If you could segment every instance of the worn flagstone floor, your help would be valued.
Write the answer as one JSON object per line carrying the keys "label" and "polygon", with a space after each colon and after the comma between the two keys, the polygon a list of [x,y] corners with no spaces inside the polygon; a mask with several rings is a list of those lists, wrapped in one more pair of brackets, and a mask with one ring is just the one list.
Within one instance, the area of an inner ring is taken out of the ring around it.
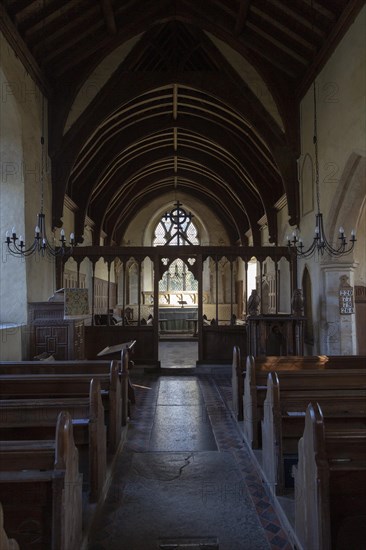
{"label": "worn flagstone floor", "polygon": [[[161,549],[248,550],[277,549],[288,550],[292,548],[280,523],[248,450],[226,404],[231,398],[230,371],[223,368],[210,368],[207,373],[187,370],[187,374],[145,374],[136,371],[131,373],[136,393],[136,404],[132,409],[125,445],[117,460],[112,484],[105,503],[95,522],[87,550],[146,550]],[[168,346],[167,354],[172,357],[172,348]],[[186,364],[190,352],[186,347]],[[192,346],[191,353],[196,353]]]}

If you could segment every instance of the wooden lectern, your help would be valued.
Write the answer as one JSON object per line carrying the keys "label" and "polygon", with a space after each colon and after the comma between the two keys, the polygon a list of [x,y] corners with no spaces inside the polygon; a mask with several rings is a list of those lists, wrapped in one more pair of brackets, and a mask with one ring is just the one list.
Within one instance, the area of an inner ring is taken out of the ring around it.
{"label": "wooden lectern", "polygon": [[121,377],[122,397],[122,401],[129,405],[122,412],[122,425],[127,424],[127,418],[130,417],[130,403],[135,405],[135,394],[133,386],[129,378],[128,372],[130,368],[132,368],[133,364],[131,357],[134,351],[136,340],[132,340],[124,343],[106,347],[96,355],[100,357],[108,356],[112,359],[116,359],[120,356],[121,366]]}
{"label": "wooden lectern", "polygon": [[131,355],[132,352],[133,354],[133,349],[136,342],[136,340],[132,340],[130,341],[115,345],[106,347],[96,355],[99,356],[112,355],[114,356],[110,358],[116,358],[116,355],[120,355],[122,359],[122,353],[123,349],[127,349]]}

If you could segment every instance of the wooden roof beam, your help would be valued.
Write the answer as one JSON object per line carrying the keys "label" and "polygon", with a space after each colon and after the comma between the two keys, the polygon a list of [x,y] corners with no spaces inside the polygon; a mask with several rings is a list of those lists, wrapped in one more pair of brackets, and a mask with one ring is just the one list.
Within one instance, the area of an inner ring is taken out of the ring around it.
{"label": "wooden roof beam", "polygon": [[2,4],[0,4],[0,29],[3,33],[6,39],[22,63],[24,67],[31,77],[41,90],[47,97],[50,97],[52,89],[41,69],[14,25]]}
{"label": "wooden roof beam", "polygon": [[[323,40],[326,34],[326,26],[320,25],[319,20],[315,22],[313,18],[304,11],[301,13],[295,9],[293,4],[284,3],[279,0],[266,0],[266,2],[260,0],[259,6],[263,6],[263,10],[266,11],[271,8],[269,12],[275,19],[275,15],[277,15],[276,19],[281,20],[284,14],[288,23],[289,28],[292,19],[295,23],[298,23],[310,31],[312,35],[316,35],[321,40]],[[327,18],[326,22],[330,22]]]}
{"label": "wooden roof beam", "polygon": [[275,36],[273,32],[271,33],[255,24],[251,23],[248,23],[248,28],[252,30],[259,38],[263,37],[270,43],[271,43],[280,50],[284,52],[298,62],[306,66],[307,64],[307,60],[304,56],[298,53],[296,48],[292,45],[290,47],[285,44],[283,40],[279,39]]}
{"label": "wooden roof beam", "polygon": [[335,21],[335,16],[333,12],[320,3],[315,0],[303,0],[305,4],[306,4],[311,8],[325,17],[333,24]]}
{"label": "wooden roof beam", "polygon": [[41,17],[40,12],[40,6],[38,2],[33,1],[28,4],[18,11],[14,12],[14,18],[17,28],[21,27],[24,23],[26,21],[30,19],[35,20]]}
{"label": "wooden roof beam", "polygon": [[236,19],[234,32],[235,36],[236,36],[240,35],[243,30],[245,26],[248,15],[250,4],[250,0],[240,0],[240,2],[238,14]]}
{"label": "wooden roof beam", "polygon": [[324,66],[343,37],[361,10],[364,5],[364,0],[350,0],[347,4],[341,16],[334,25],[327,39],[313,60],[303,79],[299,85],[297,91],[297,96],[300,100],[304,96],[313,81]]}
{"label": "wooden roof beam", "polygon": [[14,17],[15,23],[20,33],[27,39],[29,31],[32,36],[32,33],[42,32],[43,29],[47,28],[48,33],[48,26],[54,21],[66,16],[71,17],[75,17],[75,9],[78,9],[73,2],[66,3],[62,0],[54,0],[51,2],[47,0],[38,1],[34,1],[28,6],[17,12]]}
{"label": "wooden roof beam", "polygon": [[[268,27],[272,29],[272,34],[276,37],[276,32],[288,37],[295,45],[296,43],[300,46],[307,51],[313,52],[316,48],[311,40],[307,36],[303,36],[292,28],[281,22],[280,19],[276,19],[274,18],[263,10],[253,6],[251,9],[252,12],[251,17],[253,21],[253,16],[257,16],[258,20],[262,20]],[[254,24],[256,20],[254,17]]]}
{"label": "wooden roof beam", "polygon": [[115,17],[113,8],[111,0],[100,0],[101,5],[104,17],[108,31],[110,34],[114,35],[117,33],[117,29]]}

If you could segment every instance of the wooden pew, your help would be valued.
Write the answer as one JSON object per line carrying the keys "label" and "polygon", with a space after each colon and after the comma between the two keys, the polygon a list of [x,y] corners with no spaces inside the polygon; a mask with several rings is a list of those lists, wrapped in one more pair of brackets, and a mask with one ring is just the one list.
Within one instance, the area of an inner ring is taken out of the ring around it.
{"label": "wooden pew", "polygon": [[[243,421],[243,410],[247,402],[249,407],[255,406],[256,398],[256,385],[266,387],[266,381],[267,373],[271,371],[280,371],[289,370],[293,371],[309,369],[314,370],[342,369],[347,368],[366,370],[366,356],[271,356],[259,357],[247,356],[244,364],[238,345],[233,347],[232,378],[233,412],[238,421]],[[258,448],[259,441],[256,438],[256,434],[249,432],[246,437],[251,441],[254,436],[253,448]],[[244,377],[249,370],[250,372],[250,384],[248,379],[246,385],[244,383]]]}
{"label": "wooden pew", "polygon": [[[280,368],[276,371],[281,381],[282,390],[300,388],[305,391],[319,387],[324,389],[327,384],[330,390],[355,389],[361,390],[366,388],[366,369],[360,367],[355,369],[339,369],[339,361],[336,368],[324,368],[318,365],[318,368],[310,368],[315,364],[305,357],[305,362],[297,361],[292,368],[283,361]],[[270,368],[257,372],[255,362],[249,357],[247,361],[244,382],[243,411],[243,428],[245,437],[249,445],[256,449],[261,447],[261,422],[263,418],[263,406],[267,389],[267,378]]]}
{"label": "wooden pew", "polygon": [[9,539],[5,531],[4,526],[4,521],[3,508],[0,502],[0,549],[3,550],[19,550],[19,546],[17,542],[13,539]]}
{"label": "wooden pew", "polygon": [[130,352],[128,348],[123,348],[121,355],[121,385],[122,405],[123,403],[122,412],[122,425],[126,425],[129,415],[130,417],[129,403],[135,403],[135,399],[134,390],[130,382],[128,374],[129,369],[130,357]]}
{"label": "wooden pew", "polygon": [[304,368],[317,369],[342,369],[346,368],[355,369],[366,369],[366,356],[352,355],[334,356],[321,355],[309,356],[268,356],[254,357],[250,355],[246,357],[246,367],[248,362],[255,364],[257,372],[265,371],[294,370],[303,370]]}
{"label": "wooden pew", "polygon": [[[40,374],[0,374],[0,399],[21,399],[28,398],[37,399],[45,397],[83,397],[88,395],[90,390],[90,382],[93,377],[100,382],[104,408],[106,412],[108,431],[108,448],[111,453],[115,452],[119,444],[121,437],[122,415],[122,400],[121,377],[117,360],[103,366],[100,373],[81,373],[66,374],[62,373]],[[27,371],[31,370],[31,366],[27,364]],[[126,376],[123,372],[122,379]]]}
{"label": "wooden pew", "polygon": [[[106,360],[84,360],[62,361],[6,361],[0,362],[0,375],[5,374],[58,374],[102,374],[110,371],[111,359]],[[129,367],[135,341],[131,341],[130,346],[123,349],[121,355],[121,361],[117,361],[119,368],[121,386],[122,408],[122,426],[126,426],[129,415],[129,402],[134,403],[134,391],[129,379]]]}
{"label": "wooden pew", "polygon": [[123,405],[122,412],[122,422],[124,426],[127,422],[127,419],[130,413],[129,405],[135,403],[135,395],[133,385],[132,385],[128,376],[128,369],[133,366],[134,363],[131,359],[135,352],[135,346],[136,340],[132,340],[129,342],[112,346],[108,346],[97,354],[100,356],[108,355],[112,356],[118,355],[121,359],[121,375],[122,401]]}
{"label": "wooden pew", "polygon": [[90,495],[90,501],[97,501],[101,493],[106,477],[106,427],[104,421],[104,410],[102,402],[100,384],[99,379],[91,379],[89,397],[75,397],[28,399],[18,399],[0,400],[0,440],[48,439],[51,437],[59,413],[64,410],[70,413],[74,427],[74,437],[80,452],[87,448],[88,470],[85,477],[89,479]]}
{"label": "wooden pew", "polygon": [[327,430],[327,419],[323,418],[322,410],[319,405],[310,403],[307,408],[305,420],[305,429],[298,448],[299,460],[297,467],[293,468],[295,483],[295,529],[297,537],[305,550],[329,550],[333,548],[349,548],[354,550],[364,548],[366,537],[366,433],[365,429],[341,431]]}
{"label": "wooden pew", "polygon": [[[0,361],[0,375],[11,374],[95,374],[102,374],[109,371],[112,361],[110,360],[58,360],[50,361]],[[117,362],[120,370],[120,363],[118,360]]]}
{"label": "wooden pew", "polygon": [[[309,402],[316,399],[323,408],[329,429],[339,430],[366,429],[366,391],[350,389],[337,390],[322,389],[318,386],[306,391],[288,388],[282,392],[282,379],[278,379],[277,373],[268,373],[267,390],[264,406],[264,415],[262,423],[262,465],[265,476],[273,492],[283,494],[286,485],[285,480],[285,458],[297,459],[298,442],[304,431],[305,413]],[[344,372],[338,370],[338,374]]]}
{"label": "wooden pew", "polygon": [[[82,477],[79,471],[78,452],[74,444],[72,419],[68,412],[62,411],[58,416],[53,440],[0,441],[0,488],[5,514],[5,529],[19,540],[21,549],[80,550],[82,537]],[[26,529],[36,531],[31,539],[25,536]]]}
{"label": "wooden pew", "polygon": [[[233,409],[238,421],[244,420],[244,409],[247,409],[247,418],[251,410],[256,411],[257,401],[257,384],[265,390],[267,373],[277,368],[279,370],[301,370],[308,367],[323,369],[327,360],[327,356],[284,356],[286,357],[273,356],[259,357],[247,356],[244,365],[238,345],[233,348],[232,379]],[[244,432],[248,441],[252,443],[253,448],[259,448],[259,439],[256,431],[253,432],[252,423],[247,421],[244,425]]]}

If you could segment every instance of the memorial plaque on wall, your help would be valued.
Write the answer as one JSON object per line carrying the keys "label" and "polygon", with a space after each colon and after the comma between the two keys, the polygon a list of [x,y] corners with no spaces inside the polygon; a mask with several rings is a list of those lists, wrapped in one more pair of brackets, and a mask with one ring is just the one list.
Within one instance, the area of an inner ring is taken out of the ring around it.
{"label": "memorial plaque on wall", "polygon": [[339,311],[341,315],[347,315],[355,313],[354,302],[354,290],[352,286],[348,282],[348,277],[344,275],[340,278],[341,282],[339,289]]}

